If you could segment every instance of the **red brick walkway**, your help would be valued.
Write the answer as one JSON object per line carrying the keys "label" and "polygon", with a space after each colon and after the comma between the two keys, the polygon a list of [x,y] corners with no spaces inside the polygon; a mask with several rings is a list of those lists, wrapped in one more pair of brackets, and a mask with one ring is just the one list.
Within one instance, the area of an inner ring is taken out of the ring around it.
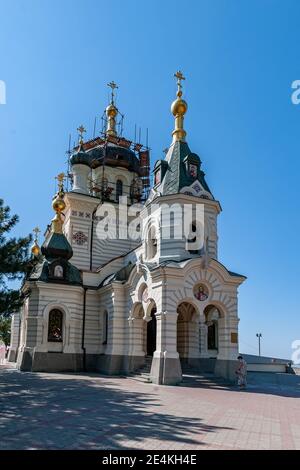
{"label": "red brick walkway", "polygon": [[0,373],[0,428],[1,436],[0,449],[221,449],[300,449],[300,394],[290,389],[256,389],[252,387],[243,393],[234,388],[214,387],[188,388],[183,386],[167,387],[141,383],[132,379],[108,377],[100,377],[95,374],[34,374],[2,369]]}

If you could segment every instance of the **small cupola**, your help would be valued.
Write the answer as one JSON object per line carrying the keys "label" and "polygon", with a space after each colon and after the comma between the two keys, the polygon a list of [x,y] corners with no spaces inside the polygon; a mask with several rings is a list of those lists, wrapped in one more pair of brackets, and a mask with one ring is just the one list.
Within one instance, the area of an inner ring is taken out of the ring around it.
{"label": "small cupola", "polygon": [[62,214],[66,206],[64,200],[64,193],[62,183],[64,176],[62,173],[59,177],[59,188],[58,192],[54,198],[52,204],[52,206],[56,214],[52,221],[52,229],[50,237],[45,241],[41,248],[42,253],[48,261],[51,261],[58,258],[68,260],[72,257],[73,253],[72,247],[65,236],[62,231],[62,227],[63,223],[62,218]]}

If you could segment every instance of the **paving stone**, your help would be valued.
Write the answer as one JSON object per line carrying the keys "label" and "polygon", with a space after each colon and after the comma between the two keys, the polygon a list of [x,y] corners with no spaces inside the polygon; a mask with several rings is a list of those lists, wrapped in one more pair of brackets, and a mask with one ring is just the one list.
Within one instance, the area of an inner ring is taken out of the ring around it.
{"label": "paving stone", "polygon": [[252,386],[247,392],[240,392],[234,387],[166,387],[140,382],[130,378],[106,377],[95,374],[76,374],[22,373],[11,368],[2,367],[0,371],[0,428],[1,434],[0,449],[159,449],[163,450],[214,449],[300,449],[300,392],[282,387],[264,387],[260,384],[259,389]]}

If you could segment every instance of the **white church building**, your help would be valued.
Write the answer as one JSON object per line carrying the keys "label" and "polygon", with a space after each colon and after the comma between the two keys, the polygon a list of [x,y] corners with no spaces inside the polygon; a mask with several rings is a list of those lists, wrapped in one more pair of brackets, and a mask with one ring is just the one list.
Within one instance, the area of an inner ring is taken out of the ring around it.
{"label": "white church building", "polygon": [[153,184],[149,189],[149,149],[126,139],[118,133],[119,112],[115,102],[114,91],[117,85],[110,83],[112,93],[111,100],[105,111],[105,129],[101,136],[84,142],[83,137],[84,127],[79,128],[80,138],[70,157],[69,177],[72,181],[70,190],[64,189],[64,174],[58,176],[58,190],[52,202],[55,216],[46,232],[44,241],[40,249],[36,240],[32,250],[36,260],[35,267],[22,286],[24,301],[20,313],[13,315],[12,336],[9,360],[16,362],[19,369],[25,371],[97,371],[105,374],[124,375],[133,373],[149,363],[149,379],[156,384],[175,384],[180,382],[185,367],[192,367],[201,372],[211,372],[228,379],[233,379],[238,353],[238,287],[245,280],[245,276],[230,271],[218,261],[218,242],[217,219],[222,209],[207,185],[199,156],[191,151],[187,143],[183,122],[188,105],[182,98],[182,73],[177,71],[177,96],[171,107],[175,120],[172,142],[164,158],[155,162]]}

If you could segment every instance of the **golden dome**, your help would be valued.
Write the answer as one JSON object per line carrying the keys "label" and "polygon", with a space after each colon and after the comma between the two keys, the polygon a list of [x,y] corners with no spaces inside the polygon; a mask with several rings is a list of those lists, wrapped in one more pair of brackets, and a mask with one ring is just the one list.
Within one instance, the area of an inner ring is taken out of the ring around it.
{"label": "golden dome", "polygon": [[31,252],[36,258],[40,253],[40,248],[38,244],[36,243],[38,242],[34,242],[34,243],[31,248]]}
{"label": "golden dome", "polygon": [[118,113],[118,111],[116,107],[112,103],[108,105],[106,109],[106,113],[108,117],[116,117]]}
{"label": "golden dome", "polygon": [[188,106],[185,100],[181,99],[182,98],[178,98],[172,103],[171,107],[171,111],[174,116],[180,115],[184,115],[186,113]]}
{"label": "golden dome", "polygon": [[66,205],[61,194],[57,194],[57,195],[53,201],[52,204],[52,208],[53,206],[54,211],[60,213],[65,209]]}

